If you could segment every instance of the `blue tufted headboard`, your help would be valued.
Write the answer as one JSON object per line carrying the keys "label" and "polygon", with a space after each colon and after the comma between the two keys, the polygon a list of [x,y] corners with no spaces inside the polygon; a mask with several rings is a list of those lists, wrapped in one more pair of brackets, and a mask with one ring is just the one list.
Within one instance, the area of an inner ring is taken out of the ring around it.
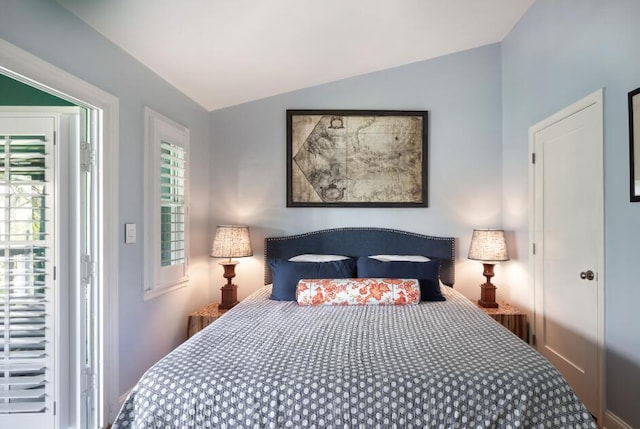
{"label": "blue tufted headboard", "polygon": [[272,258],[278,258],[287,259],[293,256],[306,253],[323,254],[332,254],[356,257],[377,254],[388,254],[421,255],[441,260],[440,277],[442,283],[452,287],[455,280],[455,239],[448,237],[434,237],[392,229],[354,227],[348,228],[328,229],[290,236],[265,238],[265,274],[264,278],[265,284],[270,284],[272,280],[267,259]]}

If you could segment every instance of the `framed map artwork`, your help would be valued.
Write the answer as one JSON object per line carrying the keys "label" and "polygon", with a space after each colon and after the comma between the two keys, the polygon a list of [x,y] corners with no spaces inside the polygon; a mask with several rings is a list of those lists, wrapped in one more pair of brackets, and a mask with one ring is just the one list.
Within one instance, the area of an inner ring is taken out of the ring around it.
{"label": "framed map artwork", "polygon": [[427,169],[428,111],[332,110],[287,110],[287,207],[427,207]]}

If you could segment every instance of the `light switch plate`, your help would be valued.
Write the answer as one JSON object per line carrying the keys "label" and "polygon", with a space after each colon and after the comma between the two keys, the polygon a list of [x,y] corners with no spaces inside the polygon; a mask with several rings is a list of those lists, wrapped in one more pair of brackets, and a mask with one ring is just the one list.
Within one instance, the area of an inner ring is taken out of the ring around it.
{"label": "light switch plate", "polygon": [[136,224],[132,223],[128,223],[126,224],[125,225],[125,244],[131,244],[136,243],[137,236],[136,231]]}

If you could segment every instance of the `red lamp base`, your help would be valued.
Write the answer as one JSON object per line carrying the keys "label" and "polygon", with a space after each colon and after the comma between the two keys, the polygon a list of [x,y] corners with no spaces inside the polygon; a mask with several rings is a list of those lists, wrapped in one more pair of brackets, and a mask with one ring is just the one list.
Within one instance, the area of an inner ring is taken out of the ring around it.
{"label": "red lamp base", "polygon": [[494,276],[494,264],[487,263],[483,263],[483,267],[484,269],[483,274],[486,279],[486,283],[481,285],[481,297],[478,303],[481,306],[487,308],[497,308],[498,304],[495,299],[495,293],[496,287],[492,284],[490,279]]}
{"label": "red lamp base", "polygon": [[237,299],[237,286],[234,284],[227,284],[221,288],[221,302],[218,306],[218,308],[223,310],[227,310],[233,307],[239,303]]}
{"label": "red lamp base", "polygon": [[478,303],[481,306],[487,308],[497,308],[498,304],[495,300],[495,292],[496,288],[493,284],[489,283],[485,283],[480,285],[481,289],[481,297]]}
{"label": "red lamp base", "polygon": [[221,302],[218,307],[218,308],[222,310],[226,310],[230,309],[239,303],[237,299],[237,286],[231,283],[231,279],[235,276],[235,267],[238,263],[238,261],[225,261],[218,263],[224,267],[224,272],[223,277],[227,279],[227,284],[221,287]]}

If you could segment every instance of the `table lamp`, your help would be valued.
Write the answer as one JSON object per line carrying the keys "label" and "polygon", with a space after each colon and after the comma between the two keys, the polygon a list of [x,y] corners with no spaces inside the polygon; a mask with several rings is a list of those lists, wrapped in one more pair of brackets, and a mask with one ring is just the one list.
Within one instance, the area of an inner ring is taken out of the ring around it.
{"label": "table lamp", "polygon": [[249,229],[247,226],[229,225],[221,225],[216,227],[216,231],[212,246],[211,257],[216,258],[227,258],[227,260],[218,263],[224,267],[224,272],[223,277],[227,279],[227,283],[221,289],[221,302],[218,309],[230,309],[238,303],[237,296],[237,286],[230,280],[235,277],[235,267],[239,262],[231,258],[235,258],[252,256],[252,251],[250,241]]}
{"label": "table lamp", "polygon": [[496,287],[491,283],[491,279],[494,275],[494,263],[509,260],[507,251],[505,238],[503,230],[487,229],[474,229],[469,250],[468,259],[477,260],[483,263],[484,269],[483,274],[487,281],[481,285],[481,297],[478,303],[481,307],[496,308],[499,306],[495,299],[495,293]]}

